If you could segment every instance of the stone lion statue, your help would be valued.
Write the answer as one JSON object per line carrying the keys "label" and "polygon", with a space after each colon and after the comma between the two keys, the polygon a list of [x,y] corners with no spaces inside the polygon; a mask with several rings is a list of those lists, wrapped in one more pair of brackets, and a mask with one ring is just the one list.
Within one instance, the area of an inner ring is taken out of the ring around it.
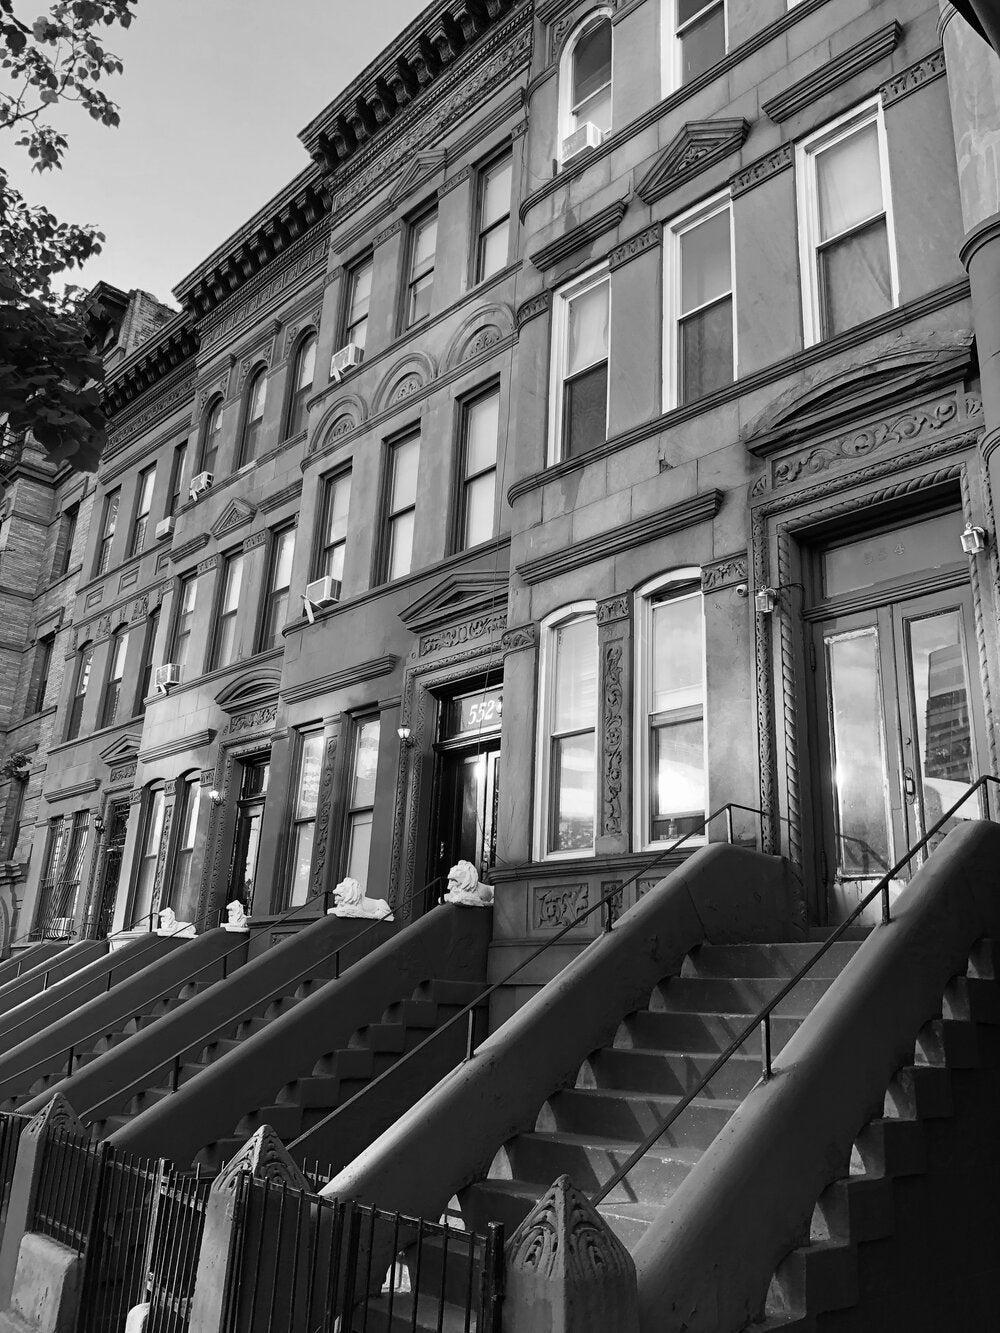
{"label": "stone lion statue", "polygon": [[177,920],[174,910],[170,906],[160,910],[158,914],[159,922],[157,930],[158,935],[180,938],[194,938],[197,933],[193,923]]}
{"label": "stone lion statue", "polygon": [[368,898],[360,883],[355,879],[347,877],[334,887],[334,907],[330,908],[328,913],[343,918],[361,918],[390,921],[394,919],[390,906],[386,900]]}
{"label": "stone lion statue", "polygon": [[242,903],[238,900],[234,900],[226,905],[227,919],[223,926],[226,931],[233,932],[245,932],[249,930],[249,918]]}
{"label": "stone lion statue", "polygon": [[448,881],[448,889],[444,896],[444,902],[473,907],[489,907],[493,904],[494,892],[492,887],[480,882],[477,870],[468,860],[461,860],[449,870]]}

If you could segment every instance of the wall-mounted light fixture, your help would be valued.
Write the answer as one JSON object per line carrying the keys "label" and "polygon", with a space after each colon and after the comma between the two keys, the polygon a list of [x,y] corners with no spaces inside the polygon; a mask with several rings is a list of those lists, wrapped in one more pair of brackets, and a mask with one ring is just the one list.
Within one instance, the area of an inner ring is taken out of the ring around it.
{"label": "wall-mounted light fixture", "polygon": [[211,789],[208,794],[210,801],[217,806],[224,803],[224,797],[222,792],[216,789]]}
{"label": "wall-mounted light fixture", "polygon": [[961,535],[961,541],[964,552],[969,555],[981,554],[986,548],[986,533],[983,527],[975,525],[970,520]]}
{"label": "wall-mounted light fixture", "polygon": [[775,610],[778,598],[778,591],[769,585],[755,590],[754,597],[755,606],[758,613],[764,615],[771,615]]}
{"label": "wall-mounted light fixture", "polygon": [[411,728],[405,724],[397,728],[397,735],[402,746],[408,746],[412,744],[412,737]]}
{"label": "wall-mounted light fixture", "polygon": [[105,824],[103,819],[99,814],[94,821],[94,828],[98,839],[103,838],[105,831]]}

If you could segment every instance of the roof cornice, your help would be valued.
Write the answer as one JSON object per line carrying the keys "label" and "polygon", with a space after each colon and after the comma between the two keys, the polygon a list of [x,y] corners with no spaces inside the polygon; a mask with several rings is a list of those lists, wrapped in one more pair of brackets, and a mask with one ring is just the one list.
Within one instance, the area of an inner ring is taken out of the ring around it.
{"label": "roof cornice", "polygon": [[102,383],[101,390],[103,408],[108,418],[113,418],[174,368],[191,357],[198,349],[198,336],[190,318],[185,312],[178,312],[158,330],[154,337],[145,342]]}

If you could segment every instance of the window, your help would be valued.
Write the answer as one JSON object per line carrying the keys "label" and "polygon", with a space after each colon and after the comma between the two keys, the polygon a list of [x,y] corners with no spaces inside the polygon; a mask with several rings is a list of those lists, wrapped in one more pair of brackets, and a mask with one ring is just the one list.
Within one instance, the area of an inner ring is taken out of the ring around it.
{"label": "window", "polygon": [[637,594],[637,639],[636,798],[637,844],[643,847],[666,841],[698,828],[706,813],[705,711],[703,609],[699,570],[683,570],[648,586]]}
{"label": "window", "polygon": [[145,924],[152,930],[151,915],[158,859],[163,835],[165,806],[165,794],[163,785],[159,784],[147,789],[144,814],[139,845],[139,861],[131,920],[126,928],[133,929]]}
{"label": "window", "polygon": [[571,607],[551,618],[544,628],[541,671],[544,684],[540,742],[541,797],[536,824],[536,843],[543,856],[576,855],[593,851],[596,820],[597,628],[593,605]]}
{"label": "window", "polygon": [[71,701],[66,737],[67,741],[75,739],[79,735],[84,707],[90,676],[94,649],[92,644],[84,644],[79,650],[77,660],[73,694]]}
{"label": "window", "polygon": [[354,344],[363,351],[366,347],[367,329],[370,305],[373,271],[373,260],[369,258],[354,266],[348,273],[345,312],[344,344]]}
{"label": "window", "polygon": [[234,661],[237,655],[237,622],[242,586],[244,559],[242,551],[226,556],[223,567],[218,604],[215,619],[214,638],[210,669],[225,667]]}
{"label": "window", "polygon": [[171,470],[170,493],[168,503],[167,517],[172,517],[177,513],[183,502],[183,483],[187,449],[186,440],[174,448]]}
{"label": "window", "polygon": [[141,666],[138,675],[138,690],[133,709],[133,715],[144,713],[145,699],[150,695],[154,662],[155,642],[160,613],[158,607],[152,610],[147,619],[143,642]]}
{"label": "window", "polygon": [[317,347],[317,336],[314,332],[307,335],[299,344],[294,363],[291,398],[289,408],[286,432],[286,437],[295,436],[306,429],[307,419],[306,405],[313,386]]}
{"label": "window", "polygon": [[198,470],[215,474],[217,470],[223,411],[222,399],[217,399],[208,409],[205,416],[202,431],[200,466]]}
{"label": "window", "polygon": [[499,427],[499,388],[494,389],[464,405],[462,416],[462,473],[458,541],[459,549],[467,548],[488,540],[494,535],[495,527],[497,459]]}
{"label": "window", "polygon": [[355,723],[347,818],[345,875],[355,879],[367,890],[376,782],[380,726],[379,717],[360,719]]}
{"label": "window", "polygon": [[72,817],[66,815],[50,824],[40,893],[36,910],[33,934],[36,938],[65,938],[75,933],[73,925],[77,907],[90,819],[90,811],[77,811]]}
{"label": "window", "polygon": [[338,596],[342,582],[345,558],[352,477],[351,471],[346,471],[328,479],[325,486],[323,509],[322,543],[316,569],[316,577],[329,576],[336,580]]}
{"label": "window", "polygon": [[309,884],[315,828],[318,806],[324,744],[322,731],[314,731],[301,737],[292,833],[288,883],[287,908],[305,903],[309,895]]}
{"label": "window", "polygon": [[266,367],[260,366],[249,380],[244,396],[245,412],[240,454],[240,466],[246,465],[257,457],[266,402],[267,382]]}
{"label": "window", "polygon": [[112,637],[109,651],[108,672],[102,701],[100,727],[112,727],[118,718],[129,634],[127,630],[119,629]]}
{"label": "window", "polygon": [[156,468],[153,466],[141,472],[138,477],[136,511],[129,546],[129,557],[138,554],[144,548],[155,481]]}
{"label": "window", "polygon": [[295,528],[289,527],[272,534],[267,591],[258,651],[262,652],[280,646],[282,629],[287,619],[289,593],[295,537]]}
{"label": "window", "polygon": [[43,710],[47,686],[50,673],[54,643],[54,635],[49,635],[37,641],[35,650],[33,679],[30,686],[25,717]]}
{"label": "window", "polygon": [[478,232],[476,266],[476,281],[480,282],[505,268],[508,263],[512,176],[512,155],[508,153],[480,170],[478,185]]}
{"label": "window", "polygon": [[194,854],[201,798],[200,774],[196,773],[185,778],[179,796],[179,807],[175,822],[178,829],[172,888],[169,897],[169,904],[174,910],[179,920],[193,920],[197,910],[197,887],[192,881]]}
{"label": "window", "polygon": [[692,402],[732,382],[735,377],[735,352],[730,201],[716,199],[671,226],[665,260],[668,266],[665,284],[667,336],[665,340],[665,398],[671,406]]}
{"label": "window", "polygon": [[603,443],[607,436],[610,287],[607,272],[603,270],[585,276],[556,294],[553,328],[550,461],[579,456]]}
{"label": "window", "polygon": [[723,58],[727,50],[726,11],[724,0],[666,0],[673,10],[673,23],[664,26],[671,36],[674,50],[671,63],[673,71],[672,85],[676,87],[692,81]]}
{"label": "window", "polygon": [[428,317],[430,313],[434,279],[436,243],[437,239],[437,214],[436,210],[411,224],[409,235],[408,281],[406,303],[406,327],[410,327]]}
{"label": "window", "polygon": [[95,576],[99,576],[107,572],[111,563],[111,550],[114,538],[120,501],[120,489],[116,489],[105,496],[100,542],[99,542],[95,572]]}
{"label": "window", "polygon": [[565,140],[588,124],[593,125],[602,137],[609,133],[612,125],[612,60],[613,32],[609,9],[602,9],[597,14],[589,16],[566,45],[560,63],[559,97],[560,101],[560,156],[565,161],[569,154]]}
{"label": "window", "polygon": [[191,644],[194,617],[200,579],[195,573],[181,578],[178,596],[178,607],[174,629],[172,647],[169,660],[182,668],[181,678],[196,675],[196,654]]}
{"label": "window", "polygon": [[391,581],[409,574],[412,564],[414,525],[420,440],[419,434],[414,434],[391,446],[389,453],[386,517],[384,525],[385,541],[385,581]]}
{"label": "window", "polygon": [[873,102],[834,123],[798,146],[797,175],[805,340],[808,345],[845,331],[892,308],[899,301],[884,127],[880,103]]}
{"label": "window", "polygon": [[53,570],[53,578],[60,578],[67,573],[71,565],[72,558],[79,513],[79,503],[66,509],[61,517],[56,553]]}

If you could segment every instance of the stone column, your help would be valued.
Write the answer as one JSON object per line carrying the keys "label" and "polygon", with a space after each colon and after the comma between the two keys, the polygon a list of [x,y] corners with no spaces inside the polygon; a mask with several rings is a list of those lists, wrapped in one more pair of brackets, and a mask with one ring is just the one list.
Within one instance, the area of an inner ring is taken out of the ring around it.
{"label": "stone column", "polygon": [[595,847],[596,856],[628,853],[631,839],[632,809],[631,755],[632,751],[633,633],[630,594],[620,594],[597,604],[597,614],[600,684],[597,744],[598,826]]}
{"label": "stone column", "polygon": [[504,659],[503,697],[506,705],[502,713],[497,840],[497,866],[520,865],[530,861],[533,818],[532,798],[535,770],[535,686],[537,670],[537,636],[534,622],[505,629],[501,642]]}

